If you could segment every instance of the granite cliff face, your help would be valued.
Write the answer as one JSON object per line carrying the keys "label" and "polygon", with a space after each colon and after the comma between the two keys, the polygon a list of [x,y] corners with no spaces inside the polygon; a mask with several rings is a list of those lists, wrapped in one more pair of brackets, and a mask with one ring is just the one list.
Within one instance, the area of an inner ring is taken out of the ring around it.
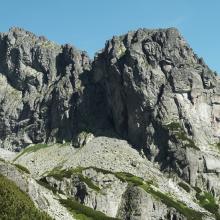
{"label": "granite cliff face", "polygon": [[14,158],[14,162],[26,167],[31,171],[31,178],[36,179],[59,194],[66,196],[60,203],[67,207],[67,199],[73,199],[91,208],[102,212],[109,216],[124,219],[219,219],[220,175],[220,78],[193,51],[175,28],[153,30],[141,29],[107,41],[104,49],[96,55],[94,61],[90,60],[85,52],[80,51],[69,45],[60,46],[42,37],[38,37],[31,33],[19,28],[11,28],[9,32],[0,34],[0,146],[11,151],[22,151]]}
{"label": "granite cliff face", "polygon": [[[162,170],[175,173],[192,185],[201,184],[205,181],[204,186],[212,190],[219,195],[219,185],[212,186],[218,182],[216,174],[219,169],[219,150],[220,124],[219,120],[220,112],[220,78],[207,67],[202,59],[198,58],[176,29],[158,30],[147,30],[143,29],[135,32],[131,32],[124,36],[114,38],[107,42],[106,46],[102,53],[98,54],[94,62],[94,78],[95,82],[100,83],[105,89],[108,105],[109,115],[112,119],[115,129],[120,135],[128,140],[138,149],[143,150],[148,159],[157,163]],[[210,176],[216,178],[215,181],[209,181]]]}
{"label": "granite cliff face", "polygon": [[89,68],[89,61],[86,54],[82,53],[67,45],[61,47],[49,41],[42,37],[37,37],[31,33],[16,28],[10,30],[8,34],[1,34],[0,46],[1,54],[0,73],[1,71],[1,127],[0,131],[1,141],[1,145],[9,149],[18,150],[22,147],[26,146],[31,143],[35,143],[49,141],[60,138],[65,139],[71,139],[73,126],[70,122],[73,117],[74,111],[75,99],[77,99],[77,93],[80,86],[79,77],[81,73]]}
{"label": "granite cliff face", "polygon": [[27,31],[17,28],[12,28],[9,33],[0,35],[0,78],[1,90],[0,95],[1,105],[0,110],[1,114],[0,131],[1,146],[8,149],[18,150],[32,143],[54,142],[71,141],[81,128],[89,127],[86,122],[93,124],[93,116],[98,113],[101,118],[100,110],[96,110],[101,94],[98,87],[87,86],[91,73],[89,72],[91,68],[90,61],[86,53],[77,50],[69,45],[59,46],[43,37],[38,37]]}

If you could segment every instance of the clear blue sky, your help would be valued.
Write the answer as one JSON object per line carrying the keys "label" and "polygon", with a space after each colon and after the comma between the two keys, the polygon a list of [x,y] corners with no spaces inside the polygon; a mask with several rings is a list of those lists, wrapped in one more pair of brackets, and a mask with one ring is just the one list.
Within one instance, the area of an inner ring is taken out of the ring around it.
{"label": "clear blue sky", "polygon": [[15,26],[22,27],[39,35],[44,35],[49,39],[54,41],[60,44],[67,43],[73,44],[80,49],[87,51],[91,57],[100,49],[104,47],[105,41],[115,35],[123,34],[130,30],[134,30],[141,27],[150,28],[154,28],[177,27],[197,54],[202,57],[210,67],[220,73],[220,0],[124,0],[26,0],[6,0],[1,2],[0,25],[0,32],[6,32],[10,27]]}

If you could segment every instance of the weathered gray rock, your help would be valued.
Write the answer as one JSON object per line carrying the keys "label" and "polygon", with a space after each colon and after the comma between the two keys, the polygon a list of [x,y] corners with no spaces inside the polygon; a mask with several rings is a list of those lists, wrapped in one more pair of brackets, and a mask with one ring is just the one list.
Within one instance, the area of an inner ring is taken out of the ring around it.
{"label": "weathered gray rock", "polygon": [[[71,176],[63,171],[58,174],[52,173],[48,176],[43,178],[42,181],[50,186],[56,191],[82,204],[92,208],[95,210],[100,211],[111,217],[116,217],[119,219],[145,220],[152,219],[167,219],[171,220],[176,218],[182,220],[187,220],[190,215],[186,216],[179,210],[173,207],[171,202],[169,206],[159,197],[155,197],[155,195],[147,192],[139,186],[132,183],[133,182],[122,181],[120,178],[120,173],[112,173],[107,171],[94,168],[88,168],[82,171],[73,170],[69,170],[68,173],[72,172]],[[212,215],[201,215],[200,219],[213,219]],[[197,219],[193,215],[191,219]],[[62,172],[64,172],[61,179]],[[171,197],[174,202],[175,199]],[[198,213],[203,213],[199,211]]]}
{"label": "weathered gray rock", "polygon": [[[82,172],[82,174],[78,173],[73,173],[69,178],[57,179],[53,177],[45,177],[43,180],[60,192],[64,194],[69,198],[76,200],[81,203],[98,211],[104,212],[107,216],[116,217],[121,200],[123,194],[126,189],[127,183],[122,182],[112,174],[104,174],[93,169],[90,168]],[[92,186],[87,184],[86,180],[90,182],[93,184]]]}
{"label": "weathered gray rock", "polygon": [[[120,136],[127,139],[137,148],[143,150],[148,158],[160,165],[160,169],[169,172],[174,172],[194,186],[201,177],[202,173],[206,173],[206,164],[203,158],[207,155],[209,155],[212,150],[219,161],[219,153],[217,147],[219,142],[220,132],[219,114],[220,106],[218,101],[219,97],[219,77],[209,69],[201,59],[200,60],[175,28],[154,30],[140,29],[119,37],[115,37],[107,42],[105,48],[96,56],[93,66],[93,81],[98,84],[102,85],[105,90],[106,98],[108,102],[108,113],[113,123],[115,129]],[[213,169],[211,173],[218,173],[218,169]],[[218,191],[217,187],[214,191]]]}
{"label": "weathered gray rock", "polygon": [[[172,204],[168,208],[164,199],[160,196],[155,198],[155,193],[142,193],[137,196],[132,195],[128,198],[130,186],[140,186],[142,180],[152,185],[156,191],[159,191],[161,196],[169,195],[172,202],[178,201],[178,203],[190,208],[193,211],[208,214],[199,204],[195,196],[196,193],[194,189],[188,185],[188,192],[181,188],[177,183],[182,182],[179,178],[171,176],[168,178],[154,166],[152,162],[143,157],[125,141],[114,138],[102,137],[95,137],[86,144],[78,148],[74,148],[65,144],[56,144],[34,150],[34,146],[26,149],[16,156],[14,162],[26,167],[30,170],[31,176],[39,180],[53,188],[61,196],[65,195],[70,198],[76,200],[80,203],[111,216],[117,216],[120,212],[121,219],[126,219],[125,210],[129,201],[136,198],[138,200],[139,195],[144,204],[139,203],[143,219],[145,214],[144,207],[146,207],[145,198],[146,196],[149,205],[148,210],[148,216],[157,218],[167,215],[164,219],[172,219],[172,216],[183,212],[180,210],[176,210]],[[204,177],[200,186],[201,190],[206,190]],[[130,212],[132,217],[138,207],[134,205]],[[213,219],[211,213],[203,218],[206,219]],[[157,212],[151,209],[155,203]],[[209,184],[211,190],[213,185]]]}
{"label": "weathered gray rock", "polygon": [[[58,157],[46,162],[40,170],[39,160],[42,164],[44,157],[32,159],[38,153],[50,153],[51,149],[43,150],[37,153],[25,154],[17,160],[36,170],[32,172],[36,177],[60,164],[65,167],[81,165],[100,167],[110,171],[116,170],[119,165],[121,170],[144,177],[157,169],[155,177],[163,176],[162,172],[176,181],[180,178],[189,183],[193,194],[189,194],[189,205],[194,204],[191,200],[195,197],[192,186],[209,192],[218,199],[220,195],[219,185],[220,159],[219,145],[220,135],[220,79],[193,51],[175,28],[151,30],[140,29],[107,41],[105,48],[99,52],[92,63],[86,54],[69,45],[59,46],[43,37],[38,37],[31,33],[19,28],[13,28],[7,33],[0,34],[0,146],[14,151],[18,151],[30,144],[43,143],[67,143],[76,147],[61,153],[63,147],[57,146],[53,155],[59,153]],[[63,180],[59,183],[49,178],[48,183],[54,184],[69,197],[77,197],[78,188],[84,192],[83,203],[110,216],[116,216],[117,211],[121,219],[144,219],[146,215],[153,219],[185,219],[180,214],[164,206],[138,187],[129,187],[117,182],[105,196],[94,192],[82,181],[76,177],[70,180]],[[111,149],[118,146],[112,144],[113,139],[107,137],[125,139],[136,149],[141,153],[146,164],[141,165],[139,155],[131,158],[126,154],[134,151],[119,148],[115,151]],[[82,175],[92,175],[92,181],[101,184],[103,178],[114,183],[111,176],[107,177],[90,170]],[[148,166],[150,171],[140,170],[139,166]],[[109,150],[102,147],[104,139],[109,146]],[[180,198],[179,189],[175,185],[173,189]],[[127,213],[129,201],[134,200]],[[71,185],[71,192],[67,186]],[[95,136],[106,136],[101,138]],[[72,152],[74,157],[70,158]]]}
{"label": "weathered gray rock", "polygon": [[[88,96],[88,89],[85,90],[85,85],[88,80],[88,76],[84,74],[90,70],[90,61],[86,53],[77,50],[69,45],[59,46],[43,37],[38,37],[31,33],[19,28],[11,28],[8,33],[0,35],[0,50],[1,54],[0,61],[0,103],[1,101],[0,112],[1,116],[0,123],[0,143],[2,147],[14,150],[20,150],[20,148],[32,143],[60,141],[71,141],[74,135],[78,133],[78,127],[80,127],[80,118],[85,121],[90,109],[84,101],[84,96]],[[84,104],[83,110],[78,110],[82,101]],[[80,117],[80,113],[87,116]],[[91,89],[94,93],[97,89]]]}
{"label": "weathered gray rock", "polygon": [[152,195],[148,194],[142,189],[138,187],[133,186],[131,187],[130,185],[126,191],[123,196],[123,199],[119,210],[118,217],[121,219],[142,220],[146,220],[151,219],[151,220],[164,219],[177,219],[182,220],[188,219],[179,213],[174,209],[168,207],[159,200],[155,199]]}
{"label": "weathered gray rock", "polygon": [[[106,91],[106,98],[108,99],[109,113],[113,120],[116,131],[126,137],[135,145],[144,148],[151,144],[154,133],[162,132],[156,126],[163,126],[169,123],[178,122],[185,130],[188,136],[198,144],[200,148],[212,143],[218,143],[218,135],[215,129],[220,124],[216,121],[211,121],[216,117],[216,113],[213,114],[213,109],[218,107],[211,100],[219,97],[218,90],[215,85],[219,78],[204,64],[198,58],[184,40],[177,30],[172,28],[164,30],[151,30],[141,29],[135,32],[131,32],[126,35],[120,37],[116,37],[107,42],[105,49],[95,58],[94,65],[94,81],[102,84]],[[204,128],[199,130],[198,125]],[[198,137],[198,128],[200,134]],[[151,63],[152,59],[154,64]]]}

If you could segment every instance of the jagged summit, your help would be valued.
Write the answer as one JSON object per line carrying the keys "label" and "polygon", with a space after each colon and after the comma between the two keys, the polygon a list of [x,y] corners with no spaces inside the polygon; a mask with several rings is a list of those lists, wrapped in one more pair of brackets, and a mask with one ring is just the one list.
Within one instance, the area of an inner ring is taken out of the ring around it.
{"label": "jagged summit", "polygon": [[[220,79],[193,51],[181,35],[178,30],[174,28],[150,30],[146,29],[139,29],[120,36],[115,36],[107,42],[103,50],[96,55],[92,62],[86,54],[69,45],[60,46],[50,41],[19,28],[13,28],[9,32],[0,35],[0,147],[15,151],[19,151],[31,144],[30,148],[21,152],[15,161],[28,167],[34,177],[41,178],[50,169],[59,167],[66,168],[81,166],[86,168],[77,172],[79,180],[73,183],[74,196],[82,202],[93,208],[98,207],[101,211],[121,219],[138,219],[132,213],[140,208],[139,219],[147,219],[145,210],[149,210],[148,218],[157,219],[188,219],[190,215],[174,205],[174,214],[162,198],[163,205],[156,203],[152,197],[147,197],[153,192],[142,188],[147,185],[138,179],[138,185],[133,186],[134,176],[126,176],[127,172],[149,181],[154,169],[157,182],[153,187],[162,192],[172,192],[177,200],[183,201],[190,210],[196,210],[195,219],[211,219],[219,207],[215,200],[212,204],[215,211],[208,209],[209,215],[205,217],[202,213],[203,208],[202,192],[211,193],[212,201],[220,196],[219,178],[220,164],[219,142],[220,138]],[[107,178],[109,182],[119,181],[107,195],[119,193],[114,191],[120,184],[120,194],[113,206],[104,206],[98,202],[103,201],[109,204],[107,197],[93,197],[94,185],[87,181],[92,176],[94,182],[104,186],[101,178]],[[190,187],[185,200],[181,196],[177,181],[182,181]],[[60,179],[58,183],[50,176],[46,176],[46,182],[51,185],[54,181],[57,187],[61,185],[66,187],[65,195],[70,196],[65,184],[65,179]],[[129,182],[128,186],[119,183],[122,178],[111,172],[122,172],[126,177],[122,182]],[[43,145],[56,146],[45,150],[41,148],[42,155],[33,147]],[[128,205],[135,194],[139,207]],[[169,182],[166,178],[162,180],[163,175],[173,177],[174,182],[163,185],[164,181]],[[79,191],[81,182],[87,182],[86,191]],[[147,208],[142,201],[143,196],[151,204]],[[72,147],[61,148],[60,144],[66,144]],[[156,218],[152,207],[157,207]],[[161,212],[164,203],[166,208]],[[143,173],[139,173],[139,169],[143,169]],[[93,198],[97,203],[94,207]],[[44,165],[43,159],[47,160]],[[97,171],[94,167],[101,169]]]}
{"label": "jagged summit", "polygon": [[[1,129],[2,144],[11,148],[15,147],[19,148],[33,142],[42,142],[47,141],[58,132],[59,133],[59,128],[64,123],[67,128],[69,122],[65,122],[65,118],[71,117],[72,111],[69,115],[69,108],[71,108],[69,102],[73,93],[80,88],[81,81],[78,78],[81,73],[90,70],[90,61],[87,55],[83,52],[77,50],[69,45],[59,46],[50,41],[42,37],[38,37],[22,29],[16,28],[10,30],[8,34],[0,34],[0,52],[1,50],[0,62],[1,82],[3,86],[1,89],[1,98],[2,104],[1,108],[2,118]],[[63,128],[61,132],[65,134],[61,139],[69,139],[71,128],[70,127],[67,131]],[[58,98],[62,92],[62,101]],[[62,123],[59,125],[54,125],[58,123]],[[59,102],[58,106],[55,102]],[[52,119],[50,116],[52,112]]]}

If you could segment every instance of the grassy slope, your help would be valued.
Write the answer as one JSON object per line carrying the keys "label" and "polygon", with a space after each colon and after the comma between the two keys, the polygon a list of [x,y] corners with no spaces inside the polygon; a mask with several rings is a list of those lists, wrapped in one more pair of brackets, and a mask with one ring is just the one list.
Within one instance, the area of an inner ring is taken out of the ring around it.
{"label": "grassy slope", "polygon": [[[158,199],[169,207],[174,208],[180,213],[182,214],[190,220],[198,220],[202,219],[203,214],[188,207],[182,202],[177,200],[170,195],[163,193],[158,190],[156,190],[151,186],[156,186],[156,184],[152,182],[146,182],[141,178],[133,175],[129,173],[119,172],[114,173],[109,171],[92,167],[94,169],[105,174],[110,173],[114,175],[119,179],[124,182],[128,182],[129,184],[143,188],[146,192],[150,194],[157,199]],[[81,173],[81,171],[87,168],[78,167],[78,168],[67,170],[56,170],[55,172],[51,172],[48,176],[52,176],[58,180],[62,180],[63,177],[70,178],[73,173]],[[62,203],[78,214],[80,214],[81,208],[79,210],[76,202],[72,202],[71,200],[64,201],[63,199]],[[84,212],[84,217],[87,216],[87,212]],[[80,220],[84,220],[84,218],[79,218]],[[90,185],[86,184],[90,187],[91,183]]]}
{"label": "grassy slope", "polygon": [[196,197],[199,202],[200,205],[204,208],[210,212],[214,214],[217,220],[220,220],[219,207],[219,205],[217,204],[215,199],[211,193],[207,192],[197,192]]}
{"label": "grassy slope", "polygon": [[32,153],[37,151],[43,148],[46,148],[50,146],[46,144],[35,144],[30,146],[28,147],[27,147],[20,152],[14,159],[13,161],[15,161],[22,156],[27,153]]}
{"label": "grassy slope", "polygon": [[152,182],[144,182],[142,178],[131,175],[133,174],[125,173],[116,173],[116,176],[123,181],[125,181],[133,185],[138,186],[142,188],[148,193],[150,194],[157,199],[158,199],[163,203],[167,205],[168,207],[175,208],[178,212],[182,214],[190,220],[201,220],[203,215],[203,214],[187,207],[184,203],[175,199],[170,195],[160,192],[162,191],[156,190],[151,186],[155,184]]}
{"label": "grassy slope", "polygon": [[40,220],[51,220],[51,216],[50,218],[46,213],[42,212],[41,212],[37,209],[32,201],[28,196],[28,195],[19,189],[16,185],[16,184],[9,180],[5,177],[1,175],[0,176],[0,219],[3,220],[33,220],[33,219]]}
{"label": "grassy slope", "polygon": [[65,207],[69,209],[69,210],[77,220],[119,220],[119,219],[106,216],[105,214],[99,211],[97,211],[78,202],[71,199],[65,199],[67,200],[61,199],[60,201]]}

